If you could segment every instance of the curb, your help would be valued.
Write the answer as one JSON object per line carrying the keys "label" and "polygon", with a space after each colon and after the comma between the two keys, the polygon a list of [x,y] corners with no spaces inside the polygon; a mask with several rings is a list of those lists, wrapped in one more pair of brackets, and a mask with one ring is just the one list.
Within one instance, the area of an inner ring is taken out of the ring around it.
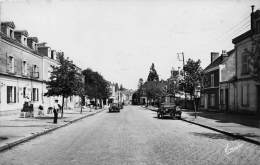
{"label": "curb", "polygon": [[105,110],[106,109],[103,109],[101,110],[91,114],[88,114],[79,118],[75,119],[64,124],[53,128],[48,129],[38,133],[36,133],[27,137],[19,139],[13,142],[9,143],[7,143],[7,144],[0,147],[0,152],[2,152],[6,150],[10,149],[22,143],[26,142],[35,138],[49,133],[58,129],[69,125],[85,118],[92,116],[101,112]]}
{"label": "curb", "polygon": [[191,120],[188,120],[181,118],[181,120],[186,122],[200,126],[214,131],[230,136],[234,138],[243,140],[257,145],[260,145],[260,142],[256,140],[251,139],[243,136],[232,133],[225,131],[212,127],[205,125],[190,121]]}
{"label": "curb", "polygon": [[[243,140],[257,145],[260,145],[260,141],[259,141],[249,138],[239,135],[225,131],[212,127],[205,125],[195,122],[181,118],[181,120],[186,122],[200,126],[214,131],[230,136],[234,138]],[[154,111],[154,110],[147,108],[146,109],[152,110],[150,111]]]}

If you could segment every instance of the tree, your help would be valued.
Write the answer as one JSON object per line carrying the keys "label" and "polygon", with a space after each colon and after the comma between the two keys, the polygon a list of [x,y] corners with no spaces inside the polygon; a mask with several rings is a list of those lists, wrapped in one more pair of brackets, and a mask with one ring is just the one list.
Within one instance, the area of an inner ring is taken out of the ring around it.
{"label": "tree", "polygon": [[78,84],[77,72],[76,67],[69,59],[65,59],[63,53],[59,53],[58,55],[58,59],[60,64],[59,66],[52,66],[52,70],[50,78],[50,81],[47,81],[47,93],[43,94],[46,96],[62,96],[61,116],[62,117],[63,117],[64,99],[70,97],[68,96],[73,96],[76,92],[75,88],[76,89],[77,88],[76,84]]}
{"label": "tree", "polygon": [[79,96],[81,101],[80,100],[81,111],[80,111],[82,114],[82,107],[85,103],[85,94],[84,81],[84,77],[82,73],[77,73],[76,79],[77,77],[76,83],[78,84],[75,84],[76,88],[75,91],[75,95],[78,95]]}
{"label": "tree", "polygon": [[144,90],[146,94],[147,98],[150,101],[148,102],[154,101],[152,102],[157,101],[162,97],[162,96],[166,94],[165,86],[165,82],[161,81],[148,81],[144,83]]}
{"label": "tree", "polygon": [[95,105],[97,103],[97,99],[101,100],[100,101],[100,103],[102,99],[106,99],[109,98],[110,94],[109,82],[104,79],[102,75],[97,72],[91,71],[93,70],[89,68],[85,70],[83,70],[82,74],[84,75],[85,79],[84,87],[85,89],[85,94],[91,99],[95,99]]}
{"label": "tree", "polygon": [[147,80],[148,81],[159,81],[159,77],[156,70],[155,69],[154,63],[153,62],[150,68],[149,74]]}
{"label": "tree", "polygon": [[143,85],[143,79],[141,77],[138,82],[138,89],[141,89]]}
{"label": "tree", "polygon": [[119,88],[120,91],[126,90],[125,89],[122,84],[121,84]]}
{"label": "tree", "polygon": [[185,66],[184,64],[184,69],[185,73],[184,82],[183,82],[185,87],[184,87],[185,92],[189,93],[192,96],[194,96],[194,92],[195,88],[201,81],[202,69],[200,65],[201,61],[199,60],[195,61],[189,58]]}
{"label": "tree", "polygon": [[175,95],[179,90],[179,81],[180,83],[179,71],[177,70],[172,69],[171,72],[171,77],[167,79],[167,93],[169,94],[173,94],[175,97]]}

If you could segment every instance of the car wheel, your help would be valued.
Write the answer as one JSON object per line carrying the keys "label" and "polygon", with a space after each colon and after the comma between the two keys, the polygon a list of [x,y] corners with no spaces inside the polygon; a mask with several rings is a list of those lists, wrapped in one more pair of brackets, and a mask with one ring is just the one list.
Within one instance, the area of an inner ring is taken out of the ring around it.
{"label": "car wheel", "polygon": [[171,115],[172,120],[173,119],[175,119],[175,114],[173,112]]}
{"label": "car wheel", "polygon": [[160,114],[157,114],[157,118],[160,119]]}

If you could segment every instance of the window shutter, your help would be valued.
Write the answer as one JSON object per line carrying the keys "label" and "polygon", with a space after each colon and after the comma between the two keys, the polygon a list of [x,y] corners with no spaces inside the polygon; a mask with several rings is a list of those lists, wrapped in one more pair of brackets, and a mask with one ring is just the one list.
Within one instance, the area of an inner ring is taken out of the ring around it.
{"label": "window shutter", "polygon": [[6,69],[8,73],[10,70],[10,58],[11,57],[7,56],[7,52],[6,55]]}
{"label": "window shutter", "polygon": [[31,68],[28,62],[27,67],[27,76],[30,76],[31,74]]}
{"label": "window shutter", "polygon": [[37,101],[39,101],[39,89],[37,87]]}
{"label": "window shutter", "polygon": [[39,78],[40,77],[39,66],[37,66],[36,69],[36,76]]}
{"label": "window shutter", "polygon": [[14,100],[13,100],[15,104],[16,102],[17,92],[16,94],[17,90],[16,92],[16,87],[12,87],[14,88]]}
{"label": "window shutter", "polygon": [[10,92],[11,94],[10,90],[10,86],[7,86],[7,103],[10,103]]}

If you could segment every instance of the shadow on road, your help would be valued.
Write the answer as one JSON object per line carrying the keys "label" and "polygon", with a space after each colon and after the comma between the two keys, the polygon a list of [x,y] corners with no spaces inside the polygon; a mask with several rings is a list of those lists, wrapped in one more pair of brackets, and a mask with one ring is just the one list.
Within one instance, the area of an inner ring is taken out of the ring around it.
{"label": "shadow on road", "polygon": [[152,117],[155,118],[159,120],[181,120],[177,118],[172,119],[174,118],[166,116],[162,119],[160,117],[160,119],[156,116]]}
{"label": "shadow on road", "polygon": [[214,139],[223,139],[231,141],[235,140],[237,139],[232,137],[219,133],[204,133],[192,132],[191,134],[195,136],[204,137]]}

